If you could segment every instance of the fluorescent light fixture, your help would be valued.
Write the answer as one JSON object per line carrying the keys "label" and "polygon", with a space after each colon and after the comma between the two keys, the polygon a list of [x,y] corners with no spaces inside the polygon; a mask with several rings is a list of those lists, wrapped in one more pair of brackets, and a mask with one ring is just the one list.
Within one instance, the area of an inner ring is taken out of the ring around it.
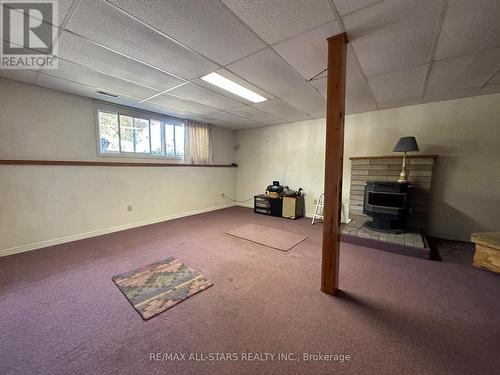
{"label": "fluorescent light fixture", "polygon": [[244,98],[254,103],[262,102],[267,100],[267,98],[263,97],[252,91],[228,79],[217,73],[214,72],[204,76],[201,79],[225,90]]}

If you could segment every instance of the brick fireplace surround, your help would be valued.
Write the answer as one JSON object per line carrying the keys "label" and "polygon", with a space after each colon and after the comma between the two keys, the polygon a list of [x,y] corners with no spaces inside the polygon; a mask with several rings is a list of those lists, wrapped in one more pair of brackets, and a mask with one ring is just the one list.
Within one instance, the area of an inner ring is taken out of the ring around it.
{"label": "brick fireplace surround", "polygon": [[[384,181],[388,182],[397,181],[401,170],[402,162],[402,156],[381,156],[351,157],[351,180],[349,206],[349,217],[353,222],[343,226],[342,232],[348,242],[357,242],[347,240],[355,238],[389,244],[396,248],[401,247],[410,250],[420,249],[415,252],[409,251],[414,255],[428,258],[429,252],[423,232],[426,226],[427,216],[429,210],[433,168],[437,157],[436,155],[416,155],[407,157],[407,172],[408,180],[411,186],[410,203],[411,210],[407,221],[409,230],[403,234],[389,234],[371,230],[363,226],[364,222],[371,219],[363,214],[363,205],[365,182],[370,181]],[[369,244],[375,247],[377,245]]]}
{"label": "brick fireplace surround", "polygon": [[[374,156],[370,157],[351,157],[351,184],[349,206],[349,216],[353,219],[368,219],[363,213],[363,208],[364,186],[366,181],[397,181],[401,170],[402,161],[402,157],[396,156]],[[410,201],[411,211],[408,222],[410,226],[421,229],[425,228],[429,206],[433,168],[437,155],[417,155],[407,157],[407,175],[411,188]]]}

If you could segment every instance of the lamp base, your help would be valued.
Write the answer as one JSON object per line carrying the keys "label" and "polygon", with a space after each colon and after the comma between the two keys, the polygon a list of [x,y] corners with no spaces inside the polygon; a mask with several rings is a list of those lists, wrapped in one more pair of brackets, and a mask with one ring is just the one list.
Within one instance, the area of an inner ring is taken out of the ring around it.
{"label": "lamp base", "polygon": [[406,170],[406,159],[407,155],[405,150],[403,157],[403,160],[402,167],[398,181],[398,183],[403,184],[408,183],[407,179]]}
{"label": "lamp base", "polygon": [[402,184],[407,183],[408,183],[406,172],[403,169],[400,173],[400,175],[397,181],[397,182]]}

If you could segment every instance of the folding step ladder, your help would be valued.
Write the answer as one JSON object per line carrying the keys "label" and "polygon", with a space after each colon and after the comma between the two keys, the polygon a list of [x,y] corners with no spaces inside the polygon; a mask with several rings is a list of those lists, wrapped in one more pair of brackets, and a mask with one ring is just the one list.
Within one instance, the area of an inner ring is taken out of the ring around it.
{"label": "folding step ladder", "polygon": [[[314,213],[312,219],[312,224],[314,224],[316,219],[317,220],[323,220],[324,197],[324,195],[322,192],[318,197]],[[345,214],[344,206],[342,203],[341,210],[341,222],[344,223],[348,223],[352,220],[350,219],[346,219]]]}
{"label": "folding step ladder", "polygon": [[324,195],[323,193],[318,196],[318,197],[314,213],[312,219],[312,224],[316,223],[315,222],[315,220],[323,220],[323,215],[324,199]]}

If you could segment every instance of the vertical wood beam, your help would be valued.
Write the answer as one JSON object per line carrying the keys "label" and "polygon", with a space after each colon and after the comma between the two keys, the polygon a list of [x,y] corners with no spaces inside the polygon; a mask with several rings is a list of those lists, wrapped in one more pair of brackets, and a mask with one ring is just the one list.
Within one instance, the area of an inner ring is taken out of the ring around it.
{"label": "vertical wood beam", "polygon": [[339,273],[340,222],[341,216],[342,182],[343,160],[344,132],[345,95],[346,75],[346,54],[348,41],[346,34],[342,33],[333,37],[328,38],[328,65],[327,88],[326,133],[324,195],[325,193],[323,231],[322,256],[321,285],[321,291],[331,295],[335,295],[338,287]]}

